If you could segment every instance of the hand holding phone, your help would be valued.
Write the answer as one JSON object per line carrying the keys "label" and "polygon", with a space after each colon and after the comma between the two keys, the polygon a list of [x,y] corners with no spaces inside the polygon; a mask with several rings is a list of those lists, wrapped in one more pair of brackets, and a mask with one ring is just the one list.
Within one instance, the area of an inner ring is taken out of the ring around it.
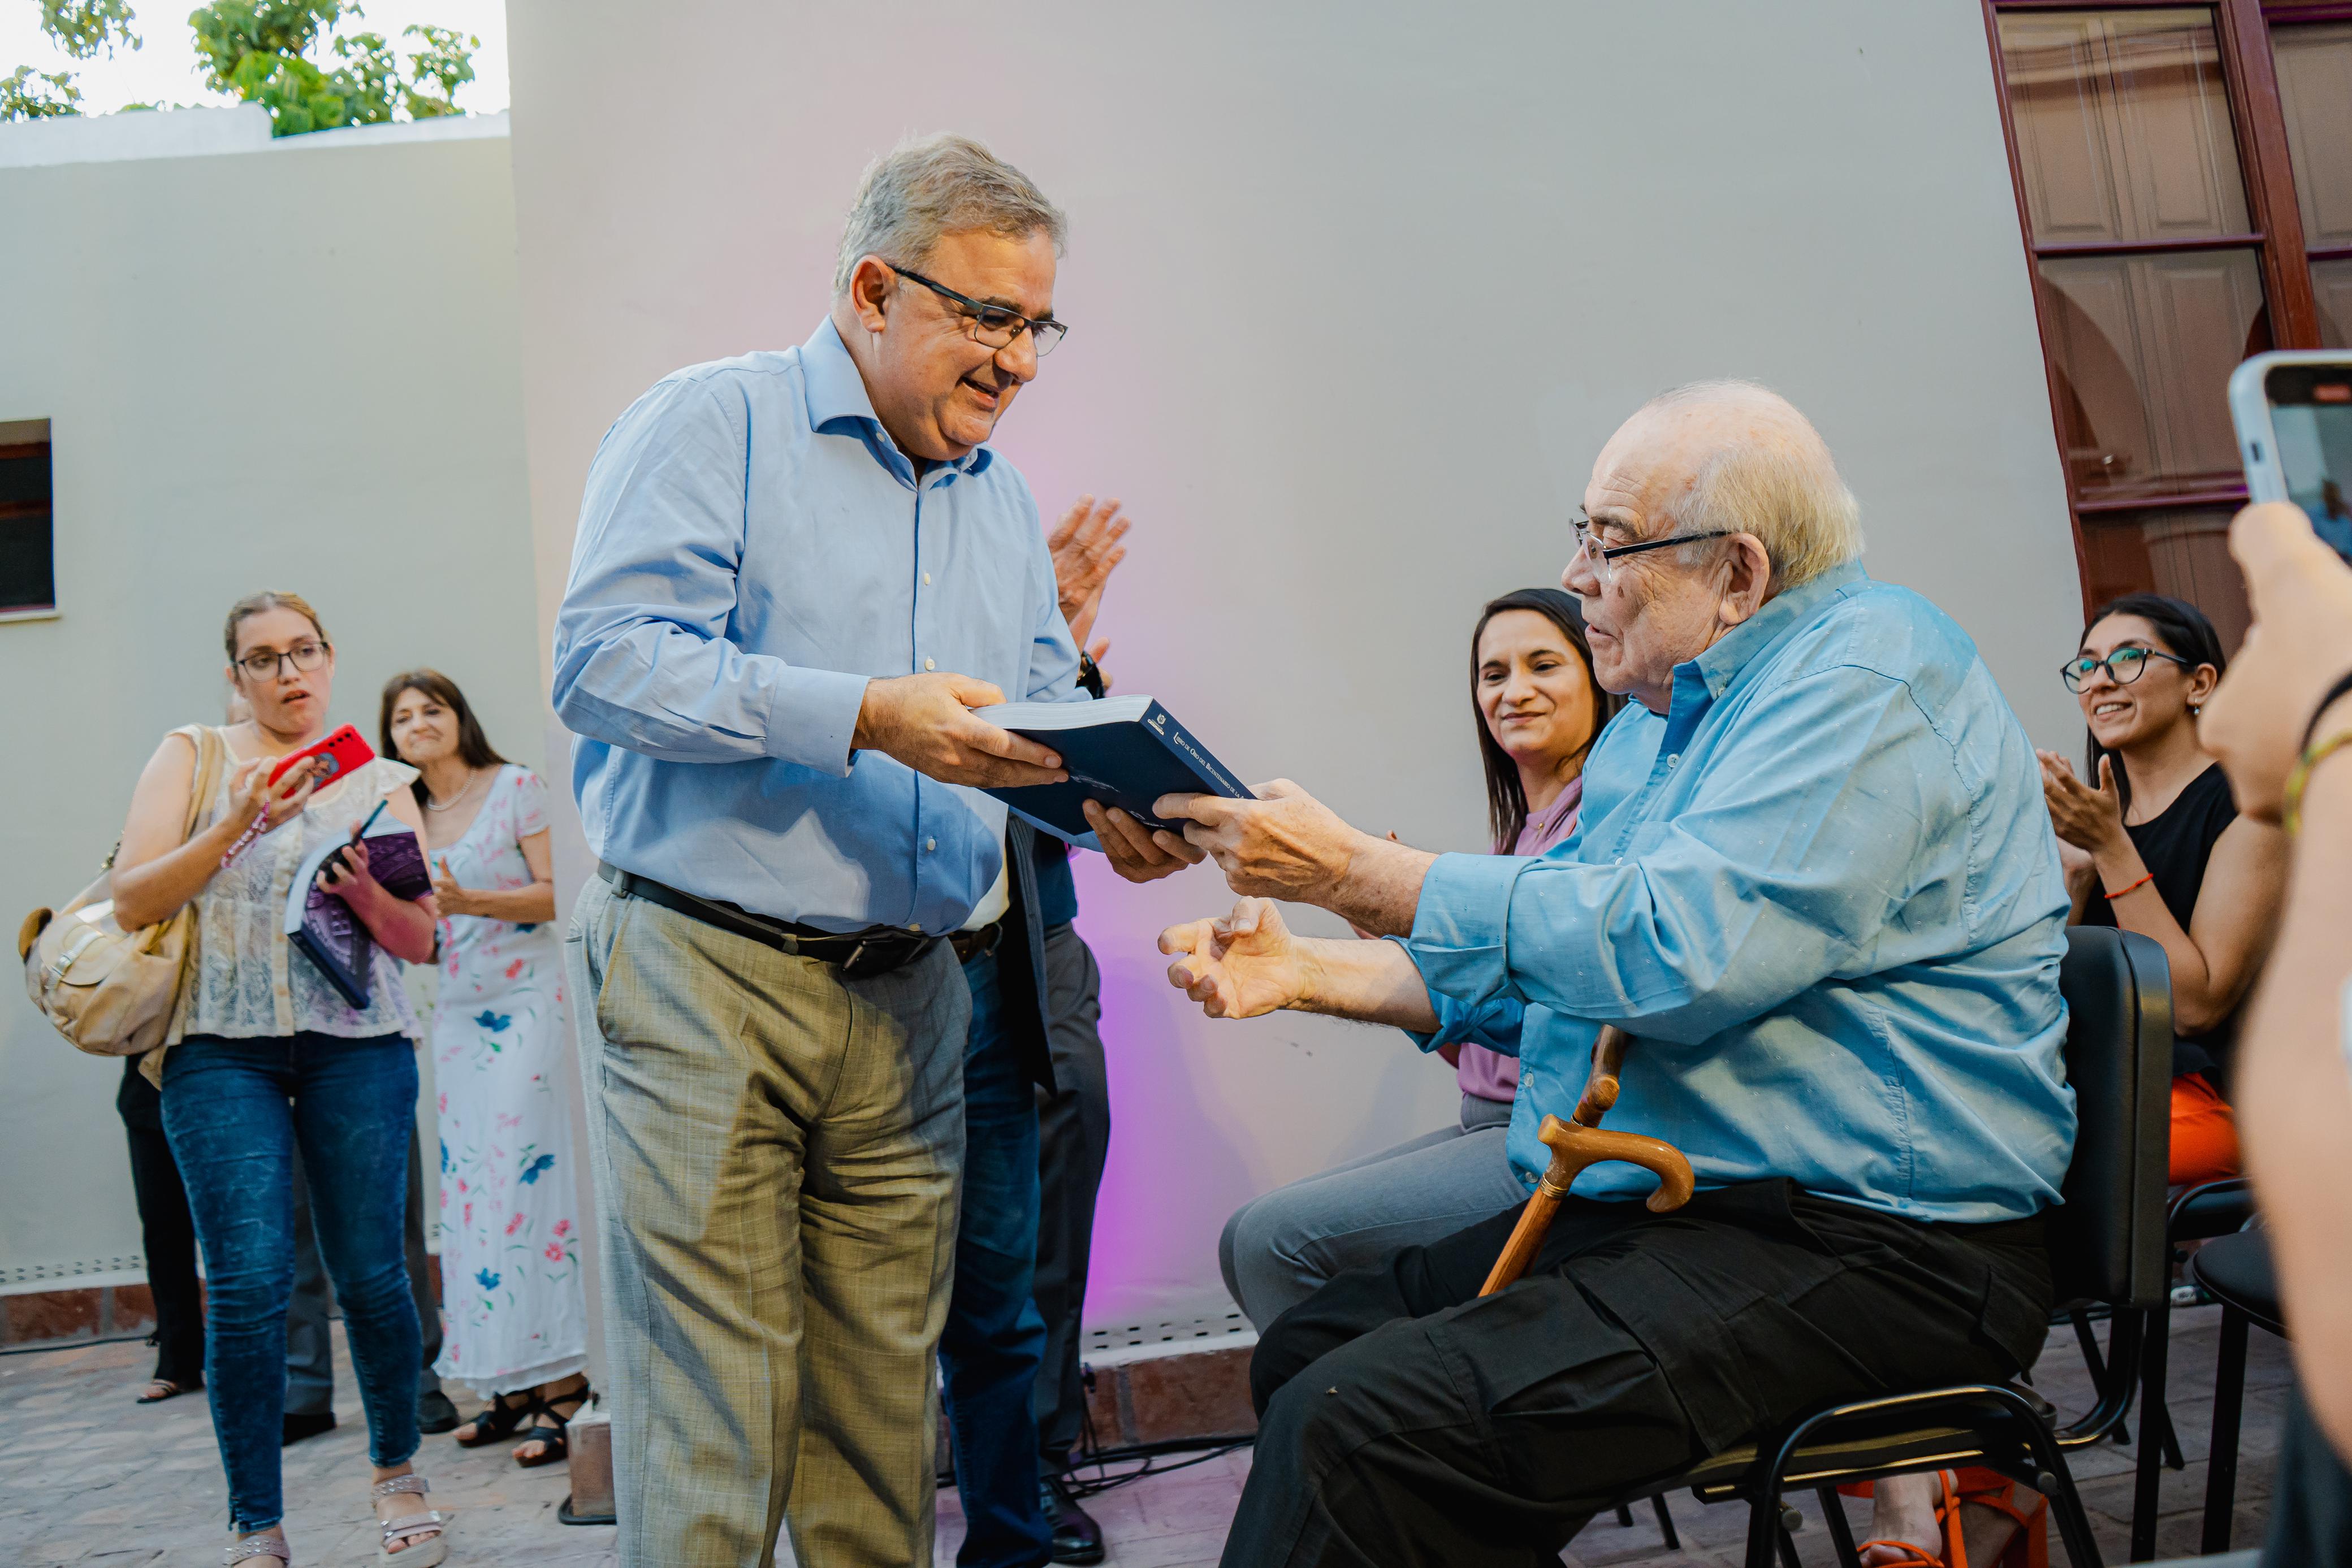
{"label": "hand holding phone", "polygon": [[353,726],[345,724],[317,743],[280,758],[268,777],[272,785],[297,762],[309,758],[318,759],[311,772],[319,787],[325,787],[341,775],[359,768],[373,759],[375,753]]}
{"label": "hand holding phone", "polygon": [[2331,350],[2275,351],[2256,356],[2242,364],[2230,379],[2229,398],[2252,502],[2291,502],[2303,510],[2319,538],[2346,559],[2352,559],[2352,351]]}

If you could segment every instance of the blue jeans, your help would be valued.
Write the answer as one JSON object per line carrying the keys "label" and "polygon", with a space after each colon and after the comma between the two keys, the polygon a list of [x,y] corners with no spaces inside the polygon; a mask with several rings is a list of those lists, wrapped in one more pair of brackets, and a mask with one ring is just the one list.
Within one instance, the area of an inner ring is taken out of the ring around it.
{"label": "blue jeans", "polygon": [[403,1238],[407,1163],[418,1084],[412,1044],[399,1035],[352,1040],[306,1033],[289,1038],[188,1037],[164,1058],[163,1117],[205,1259],[209,1319],[205,1375],[215,1434],[228,1483],[232,1530],[248,1533],[278,1523],[283,1515],[279,1452],[286,1384],[287,1311],[294,1276],[292,1164],[299,1144],[321,1251],[343,1312],[354,1369],[369,1422],[371,1459],[382,1468],[409,1460],[419,1445],[415,1412],[421,1328],[406,1273]]}
{"label": "blue jeans", "polygon": [[1032,1291],[1040,1213],[1039,1137],[1034,1087],[1003,1024],[997,960],[984,954],[963,964],[972,1002],[964,1067],[965,1155],[952,1293],[940,1351],[957,1481],[968,1530],[957,1560],[961,1568],[1026,1568],[1049,1562],[1051,1535],[1039,1499],[1037,1428],[1032,1401],[1047,1335]]}

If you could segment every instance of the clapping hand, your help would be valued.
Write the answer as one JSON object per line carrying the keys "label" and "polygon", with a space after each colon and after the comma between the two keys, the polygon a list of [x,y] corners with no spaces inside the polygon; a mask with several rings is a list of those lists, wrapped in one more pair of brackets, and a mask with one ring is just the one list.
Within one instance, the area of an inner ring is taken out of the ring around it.
{"label": "clapping hand", "polygon": [[1181,955],[1167,970],[1170,982],[1201,1005],[1211,1018],[1247,1018],[1290,1007],[1307,994],[1313,968],[1305,945],[1288,932],[1276,906],[1265,899],[1243,898],[1224,918],[1199,920],[1166,928],[1158,941],[1162,954]]}
{"label": "clapping hand", "polygon": [[2037,749],[2047,804],[2055,831],[2062,842],[2091,855],[2126,837],[2120,793],[2115,779],[2113,755],[2100,757],[2098,788],[2093,789],[2077,777],[2069,759],[2055,752]]}
{"label": "clapping hand", "polygon": [[446,855],[436,859],[432,878],[433,895],[437,912],[443,915],[476,915],[481,912],[474,904],[474,894],[458,883],[449,868]]}
{"label": "clapping hand", "polygon": [[1074,640],[1099,664],[1109,645],[1106,642],[1088,648],[1087,639],[1096,619],[1108,577],[1127,553],[1120,541],[1132,524],[1119,514],[1120,503],[1116,497],[1097,503],[1092,496],[1080,496],[1048,535],[1060,606]]}

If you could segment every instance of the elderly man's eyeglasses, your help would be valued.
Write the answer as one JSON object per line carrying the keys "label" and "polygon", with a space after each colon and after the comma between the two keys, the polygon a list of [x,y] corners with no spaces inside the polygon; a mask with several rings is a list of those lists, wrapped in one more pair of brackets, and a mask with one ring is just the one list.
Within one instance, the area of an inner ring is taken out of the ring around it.
{"label": "elderly man's eyeglasses", "polygon": [[1715,530],[1686,533],[1610,547],[1598,532],[1598,527],[1591,518],[1579,518],[1573,524],[1579,553],[1587,560],[1597,580],[1605,584],[1614,579],[1616,559],[1674,546],[1733,536],[1731,530]]}
{"label": "elderly man's eyeglasses", "polygon": [[1006,307],[977,301],[909,269],[893,267],[900,277],[925,287],[952,302],[971,323],[971,334],[977,341],[999,350],[1011,345],[1024,329],[1032,334],[1036,354],[1041,358],[1050,353],[1066,333],[1066,325],[1049,318],[1030,319]]}
{"label": "elderly man's eyeglasses", "polygon": [[2062,678],[2069,691],[2079,692],[2104,667],[2114,685],[2129,685],[2141,677],[2150,658],[2167,660],[2189,672],[2196,667],[2191,662],[2162,651],[2134,645],[2117,648],[2103,659],[2085,654],[2078,656],[2061,666]]}
{"label": "elderly man's eyeglasses", "polygon": [[257,682],[276,678],[284,665],[290,664],[299,674],[317,670],[323,663],[328,650],[323,642],[306,640],[281,653],[262,649],[248,653],[237,661],[249,678]]}

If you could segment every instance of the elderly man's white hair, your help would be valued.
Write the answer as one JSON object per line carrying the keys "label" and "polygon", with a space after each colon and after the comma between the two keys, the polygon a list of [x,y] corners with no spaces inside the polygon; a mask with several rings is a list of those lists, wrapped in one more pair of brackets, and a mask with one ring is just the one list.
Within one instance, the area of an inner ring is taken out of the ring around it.
{"label": "elderly man's white hair", "polygon": [[870,254],[894,264],[920,269],[944,235],[982,231],[1015,237],[1043,230],[1060,255],[1065,246],[1066,218],[1026,176],[972,139],[950,133],[905,141],[870,164],[864,174],[843,233],[836,268],[835,298],[846,294],[857,260]]}
{"label": "elderly man's white hair", "polygon": [[1734,379],[1691,382],[1661,394],[1643,407],[1644,413],[1698,404],[1719,405],[1751,414],[1741,434],[1706,460],[1674,513],[1677,531],[1748,532],[1762,543],[1772,565],[1776,588],[1790,588],[1861,557],[1864,544],[1857,500],[1843,483],[1825,443],[1803,415],[1782,396],[1757,383]]}

